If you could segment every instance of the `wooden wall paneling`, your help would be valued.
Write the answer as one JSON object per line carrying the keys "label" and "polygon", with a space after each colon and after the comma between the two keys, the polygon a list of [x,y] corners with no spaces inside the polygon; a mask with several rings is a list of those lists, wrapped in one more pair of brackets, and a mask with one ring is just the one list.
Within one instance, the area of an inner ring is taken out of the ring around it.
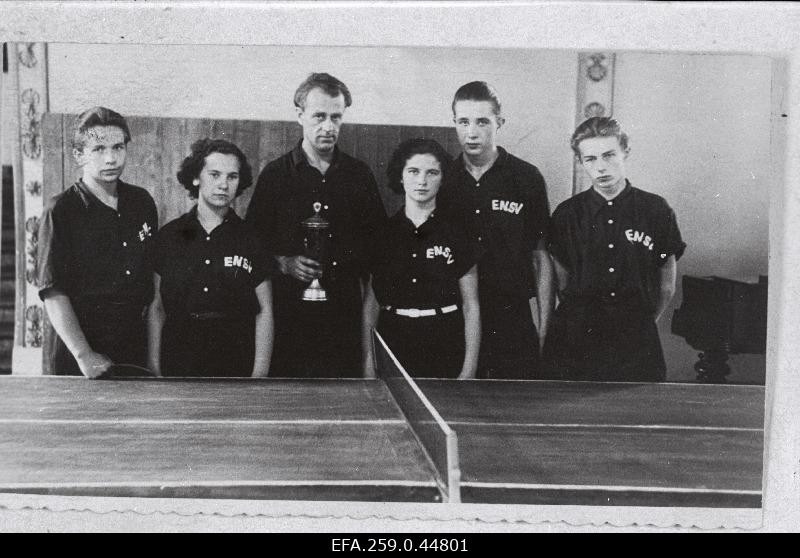
{"label": "wooden wall paneling", "polygon": [[[64,157],[71,157],[70,143],[64,144],[64,115],[48,113],[43,115],[42,123],[43,167],[42,198],[45,207],[53,196],[63,191],[64,187]],[[54,375],[55,371],[53,364],[54,360],[56,335],[46,311],[43,311],[42,375]]]}

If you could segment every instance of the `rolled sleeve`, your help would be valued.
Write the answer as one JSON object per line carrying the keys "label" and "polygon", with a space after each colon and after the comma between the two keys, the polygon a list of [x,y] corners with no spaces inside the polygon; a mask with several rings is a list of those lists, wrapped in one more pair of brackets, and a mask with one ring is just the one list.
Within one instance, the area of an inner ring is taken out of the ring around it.
{"label": "rolled sleeve", "polygon": [[67,241],[65,234],[59,220],[56,215],[53,206],[49,206],[43,211],[38,232],[38,245],[37,258],[39,297],[43,301],[55,292],[67,292],[67,268],[66,263],[69,259]]}

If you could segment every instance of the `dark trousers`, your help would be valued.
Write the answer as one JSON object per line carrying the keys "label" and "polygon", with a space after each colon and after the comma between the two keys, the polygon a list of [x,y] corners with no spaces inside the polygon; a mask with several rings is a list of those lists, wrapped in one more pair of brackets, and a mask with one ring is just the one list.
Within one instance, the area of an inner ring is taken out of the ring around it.
{"label": "dark trousers", "polygon": [[[116,364],[130,364],[145,367],[147,358],[146,325],[140,311],[130,314],[101,317],[97,316],[78,315],[78,321],[90,347],[94,352],[106,355]],[[56,375],[82,375],[77,362],[59,336],[55,343],[54,365]]]}
{"label": "dark trousers", "polygon": [[479,357],[478,378],[489,379],[532,379],[538,377],[540,365],[538,334],[532,317],[529,299],[524,296],[514,297],[497,293],[494,288],[481,286],[480,291],[480,304],[482,327],[482,338]]}
{"label": "dark trousers", "polygon": [[298,378],[334,378],[361,377],[363,373],[361,344],[362,303],[360,286],[357,279],[352,283],[335,289],[326,287],[329,292],[329,300],[325,302],[302,301],[300,295],[302,291],[291,286],[287,288],[277,279],[273,284],[273,303],[275,323],[275,336],[270,376]]}
{"label": "dark trousers", "polygon": [[163,376],[178,377],[196,376],[207,377],[245,377],[251,375],[254,361],[255,339],[255,317],[240,316],[227,318],[195,319],[187,317],[166,319],[162,332],[161,367]]}
{"label": "dark trousers", "polygon": [[377,327],[378,331],[403,367],[411,377],[456,378],[462,369],[465,353],[464,315],[460,309],[450,313],[433,316],[414,318],[399,316],[391,311],[381,310]]}
{"label": "dark trousers", "polygon": [[657,328],[651,311],[634,302],[630,303],[608,304],[600,302],[578,304],[567,301],[556,309],[546,342],[544,354],[548,378],[568,380],[613,381],[664,381],[666,373],[666,367]]}

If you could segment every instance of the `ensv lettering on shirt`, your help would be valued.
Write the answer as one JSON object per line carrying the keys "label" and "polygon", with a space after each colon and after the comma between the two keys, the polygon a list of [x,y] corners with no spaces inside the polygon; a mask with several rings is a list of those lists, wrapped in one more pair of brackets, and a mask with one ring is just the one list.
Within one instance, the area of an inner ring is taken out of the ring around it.
{"label": "ensv lettering on shirt", "polygon": [[454,263],[454,259],[450,247],[445,247],[438,245],[433,247],[426,250],[426,257],[429,259],[433,259],[438,256],[441,256],[445,258],[448,265]]}
{"label": "ensv lettering on shirt", "polygon": [[138,235],[140,242],[144,242],[146,238],[152,236],[152,229],[146,221],[142,226],[142,228],[138,231]]}
{"label": "ensv lettering on shirt", "polygon": [[224,256],[224,267],[239,267],[243,269],[249,273],[252,273],[252,264],[248,259],[237,255],[232,256]]}
{"label": "ensv lettering on shirt", "polygon": [[651,251],[654,249],[654,243],[651,237],[642,232],[631,229],[625,230],[625,235],[629,242],[634,243],[638,242],[642,244],[646,247]]}
{"label": "ensv lettering on shirt", "polygon": [[519,202],[507,201],[503,200],[493,199],[492,202],[492,210],[499,211],[503,211],[515,214],[519,214],[524,204]]}

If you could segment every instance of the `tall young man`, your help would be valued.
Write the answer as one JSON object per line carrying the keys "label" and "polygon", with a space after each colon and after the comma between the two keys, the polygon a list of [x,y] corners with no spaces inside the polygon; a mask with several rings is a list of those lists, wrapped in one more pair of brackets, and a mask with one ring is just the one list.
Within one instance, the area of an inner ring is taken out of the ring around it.
{"label": "tall young man", "polygon": [[[465,218],[485,253],[478,266],[480,309],[483,327],[478,374],[479,378],[536,378],[539,370],[540,347],[545,338],[553,305],[553,274],[551,262],[546,250],[545,235],[548,227],[549,207],[544,178],[536,167],[516,157],[497,145],[497,136],[505,122],[498,96],[494,88],[485,82],[475,81],[464,85],[457,90],[452,105],[455,127],[462,150],[442,191],[442,206],[455,211]],[[533,321],[533,308],[538,308],[539,332]],[[535,296],[539,304],[532,304]]]}
{"label": "tall young man", "polygon": [[144,313],[152,298],[152,271],[145,253],[158,226],[156,205],[146,190],[123,182],[120,178],[126,165],[127,149],[131,136],[127,123],[121,115],[105,107],[94,107],[77,117],[73,135],[73,154],[82,172],[82,178],[46,204],[39,229],[39,295],[57,334],[55,361],[56,374],[79,375],[95,378],[106,372],[113,363],[146,365],[146,332]]}
{"label": "tall young man", "polygon": [[630,151],[628,138],[617,121],[606,117],[593,117],[579,125],[572,136],[571,145],[575,155],[592,181],[592,187],[559,205],[553,215],[550,246],[559,282],[559,304],[545,351],[549,372],[557,378],[579,380],[660,381],[665,379],[666,367],[656,324],[674,295],[677,261],[685,250],[674,212],[663,198],[632,186],[626,175],[626,164]]}
{"label": "tall young man", "polygon": [[[386,219],[374,176],[366,164],[342,152],[336,145],[346,109],[352,104],[351,94],[344,83],[327,73],[313,73],[298,87],[294,99],[297,118],[304,135],[293,150],[268,164],[261,172],[245,218],[261,235],[267,248],[272,252],[279,270],[273,280],[275,336],[271,375],[295,377],[355,377],[361,375],[361,309],[369,243]],[[330,258],[328,262],[318,262],[304,255],[302,221],[314,215],[314,204],[319,204],[321,217],[329,221]],[[302,301],[302,293],[313,279],[319,279],[327,294],[328,301]]]}

